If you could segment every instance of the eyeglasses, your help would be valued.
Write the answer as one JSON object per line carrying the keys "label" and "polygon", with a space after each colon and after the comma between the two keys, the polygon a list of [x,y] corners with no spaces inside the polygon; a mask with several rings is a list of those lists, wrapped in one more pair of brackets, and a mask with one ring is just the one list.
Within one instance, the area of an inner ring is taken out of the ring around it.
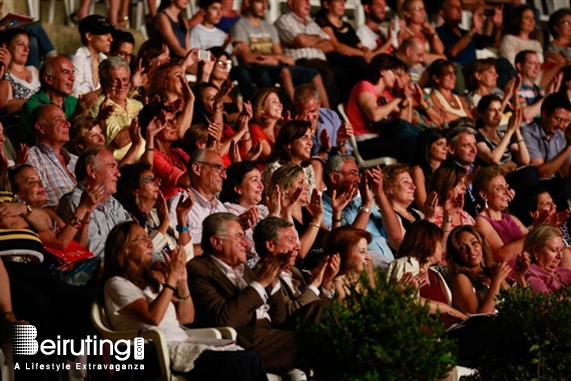
{"label": "eyeglasses", "polygon": [[228,234],[218,238],[224,239],[231,238],[232,238],[241,242],[248,242],[248,238],[245,234],[239,233],[238,234],[232,235],[230,235]]}
{"label": "eyeglasses", "polygon": [[157,185],[160,185],[162,181],[161,178],[156,177],[151,175],[147,175],[149,176],[146,176],[139,181],[139,184],[144,184],[148,183],[153,182],[157,183]]}
{"label": "eyeglasses", "polygon": [[416,6],[414,7],[413,7],[409,10],[418,11],[425,11],[425,8],[423,7]]}
{"label": "eyeglasses", "polygon": [[334,171],[332,172],[339,173],[345,176],[356,177],[361,177],[361,173],[357,170],[353,170],[349,171]]}
{"label": "eyeglasses", "polygon": [[562,124],[567,125],[570,123],[570,120],[561,118],[559,117],[554,117],[554,120],[558,123],[556,124],[560,124],[564,123]]}
{"label": "eyeglasses", "polygon": [[197,163],[198,163],[209,166],[210,167],[216,172],[220,174],[222,174],[226,173],[226,167],[220,164],[212,163],[201,161],[197,161]]}
{"label": "eyeglasses", "polygon": [[125,79],[106,80],[107,83],[112,86],[112,88],[116,89],[120,88],[129,87],[130,83],[130,82],[129,78],[123,78]]}
{"label": "eyeglasses", "polygon": [[146,243],[152,241],[150,237],[147,235],[142,235],[130,241],[131,242]]}
{"label": "eyeglasses", "polygon": [[563,20],[565,21],[562,21],[558,24],[567,26],[571,25],[571,21],[567,20]]}
{"label": "eyeglasses", "polygon": [[216,65],[222,68],[224,68],[229,71],[231,70],[233,65],[232,63],[233,62],[229,60],[225,61],[221,60],[217,60],[216,63]]}

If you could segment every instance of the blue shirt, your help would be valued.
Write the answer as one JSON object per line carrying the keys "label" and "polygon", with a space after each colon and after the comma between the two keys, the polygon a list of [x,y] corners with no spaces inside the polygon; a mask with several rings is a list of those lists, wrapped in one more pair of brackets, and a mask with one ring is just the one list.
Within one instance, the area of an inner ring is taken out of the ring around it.
{"label": "blue shirt", "polygon": [[[389,263],[394,260],[394,256],[387,242],[385,233],[382,227],[382,217],[379,209],[376,205],[372,205],[370,214],[366,229],[372,236],[372,241],[368,247],[374,266],[386,269]],[[356,197],[342,210],[341,215],[342,218],[341,225],[351,225],[355,220],[359,212],[358,209],[362,204],[362,198]],[[322,221],[330,230],[332,227],[332,219],[333,215],[330,196],[324,191],[322,195],[324,213]]]}
{"label": "blue shirt", "polygon": [[[312,135],[313,146],[312,149],[312,156],[316,156],[321,147],[321,142],[320,137],[323,130],[327,130],[331,141],[331,147],[337,147],[337,134],[342,122],[337,113],[333,110],[321,107],[319,111],[319,115],[316,134]],[[351,154],[353,150],[348,140],[344,143],[347,149],[347,154]]]}
{"label": "blue shirt", "polygon": [[[535,119],[534,122],[525,125],[521,127],[521,132],[530,156],[530,160],[541,159],[545,162],[553,160],[560,152],[564,150],[567,144],[564,132],[559,129],[548,140],[544,129],[540,124],[540,119]],[[571,160],[571,154],[566,160]]]}

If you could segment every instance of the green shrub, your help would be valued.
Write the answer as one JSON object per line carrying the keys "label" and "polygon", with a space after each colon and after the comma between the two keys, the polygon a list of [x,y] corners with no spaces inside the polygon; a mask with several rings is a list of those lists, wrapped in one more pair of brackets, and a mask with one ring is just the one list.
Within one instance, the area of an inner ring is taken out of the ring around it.
{"label": "green shrub", "polygon": [[[359,294],[352,287],[351,294],[343,301],[336,301],[331,305],[325,307],[319,323],[299,327],[303,355],[308,367],[314,369],[315,380],[367,380],[400,381],[405,380],[432,381],[445,376],[454,363],[455,344],[447,339],[443,339],[444,327],[438,320],[429,316],[427,307],[419,306],[415,301],[415,291],[409,288],[404,290],[393,282],[387,282],[383,275],[376,273],[375,282],[380,287],[363,286]],[[365,274],[360,284],[368,285]]]}
{"label": "green shrub", "polygon": [[497,304],[498,314],[494,321],[494,330],[498,339],[497,349],[487,355],[477,369],[479,376],[468,378],[461,378],[464,380],[509,381],[554,381],[571,379],[571,290],[565,289],[560,293],[552,295],[540,293],[534,293],[528,289],[513,288],[500,294],[501,303]]}

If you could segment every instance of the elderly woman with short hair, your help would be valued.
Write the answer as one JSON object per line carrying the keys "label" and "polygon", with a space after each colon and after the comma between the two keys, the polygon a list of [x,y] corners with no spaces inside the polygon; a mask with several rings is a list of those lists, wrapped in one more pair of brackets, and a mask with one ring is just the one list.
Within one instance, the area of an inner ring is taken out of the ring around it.
{"label": "elderly woman with short hair", "polygon": [[524,241],[524,250],[530,254],[532,259],[532,263],[526,275],[526,278],[530,288],[536,292],[553,293],[571,284],[571,270],[560,266],[565,246],[559,229],[548,225],[540,225],[529,232]]}

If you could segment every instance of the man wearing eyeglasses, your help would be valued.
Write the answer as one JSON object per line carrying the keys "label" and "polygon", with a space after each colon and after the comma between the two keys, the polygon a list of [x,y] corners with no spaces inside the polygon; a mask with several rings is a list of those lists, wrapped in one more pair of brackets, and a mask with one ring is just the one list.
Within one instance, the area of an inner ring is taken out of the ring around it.
{"label": "man wearing eyeglasses", "polygon": [[295,331],[282,329],[281,325],[286,321],[285,303],[278,278],[283,262],[279,256],[264,262],[256,276],[251,269],[245,266],[248,241],[239,221],[239,217],[229,213],[215,213],[204,219],[201,246],[205,254],[192,259],[187,265],[189,288],[193,296],[196,311],[195,324],[201,327],[228,326],[236,328],[238,344],[248,350],[254,351],[260,358],[265,368],[274,371],[286,371],[295,365],[297,344]]}
{"label": "man wearing eyeglasses", "polygon": [[[401,234],[401,225],[395,213],[382,188],[382,171],[378,168],[367,171],[362,177],[353,157],[349,155],[337,155],[329,158],[324,166],[323,179],[327,189],[322,194],[324,215],[322,221],[330,229],[341,226],[347,225],[366,230],[372,234],[373,239],[368,248],[374,266],[386,270],[390,262],[395,259],[387,241],[392,239],[396,241]],[[375,197],[376,202],[374,204],[370,189]],[[361,195],[357,196],[358,190]]]}
{"label": "man wearing eyeglasses", "polygon": [[567,199],[570,193],[571,163],[571,129],[569,125],[571,121],[571,103],[566,96],[559,93],[549,94],[545,99],[541,107],[541,118],[537,118],[532,123],[522,126],[521,131],[524,140],[529,152],[531,165],[535,165],[544,184],[548,189],[559,209],[567,208]]}
{"label": "man wearing eyeglasses", "polygon": [[[191,184],[190,189],[194,197],[195,202],[187,217],[187,228],[190,232],[191,238],[194,243],[194,252],[196,256],[202,254],[202,249],[200,244],[202,237],[202,223],[206,217],[214,213],[228,212],[217,196],[222,189],[222,185],[223,181],[226,177],[226,169],[223,164],[221,156],[215,151],[207,149],[199,149],[191,155],[187,166]],[[171,223],[177,221],[176,216],[176,206],[181,197],[187,197],[185,192],[180,192],[170,199],[170,207]],[[172,226],[180,232],[182,228],[178,226]]]}
{"label": "man wearing eyeglasses", "polygon": [[[112,108],[112,112],[102,123],[102,129],[104,130],[106,138],[106,145],[113,154],[117,160],[121,160],[127,153],[132,143],[129,133],[129,128],[134,118],[136,118],[143,107],[142,103],[134,99],[128,97],[130,86],[130,68],[126,61],[118,57],[111,57],[104,60],[99,66],[99,75],[101,79],[102,93],[98,98],[96,103],[91,109],[91,115],[96,118],[102,106]],[[137,161],[145,151],[146,142],[143,140],[136,157]]]}

